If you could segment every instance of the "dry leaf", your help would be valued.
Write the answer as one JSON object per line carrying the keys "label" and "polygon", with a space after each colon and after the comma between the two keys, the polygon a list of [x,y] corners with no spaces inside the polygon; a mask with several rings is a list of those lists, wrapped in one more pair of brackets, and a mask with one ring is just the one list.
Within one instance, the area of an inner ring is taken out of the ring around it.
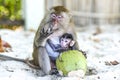
{"label": "dry leaf", "polygon": [[10,44],[5,41],[2,40],[0,35],[0,52],[8,52],[7,48],[9,48],[11,51],[11,47],[12,48]]}
{"label": "dry leaf", "polygon": [[105,64],[106,65],[115,65],[119,64],[119,62],[115,60],[113,61],[109,61],[111,62],[106,61]]}
{"label": "dry leaf", "polygon": [[4,52],[2,41],[1,36],[0,39],[0,52]]}
{"label": "dry leaf", "polygon": [[110,61],[110,62],[112,65],[116,65],[120,63],[119,62],[115,60],[114,61]]}
{"label": "dry leaf", "polygon": [[93,40],[93,41],[99,43],[100,41],[100,39],[96,39],[98,38],[94,39]]}
{"label": "dry leaf", "polygon": [[98,26],[96,29],[96,32],[92,34],[94,35],[97,35],[103,32],[102,31]]}

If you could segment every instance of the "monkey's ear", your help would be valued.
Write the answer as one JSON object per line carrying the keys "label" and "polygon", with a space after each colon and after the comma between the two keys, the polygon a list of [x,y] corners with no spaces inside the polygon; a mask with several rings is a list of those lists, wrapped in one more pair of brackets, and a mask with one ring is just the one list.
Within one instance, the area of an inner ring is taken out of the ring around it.
{"label": "monkey's ear", "polygon": [[46,8],[46,12],[50,11],[50,9]]}
{"label": "monkey's ear", "polygon": [[73,15],[70,11],[68,14],[70,18],[70,20],[73,16]]}
{"label": "monkey's ear", "polygon": [[52,7],[47,10],[49,11],[54,11],[54,8],[53,10],[54,7]]}
{"label": "monkey's ear", "polygon": [[70,47],[72,47],[75,43],[75,41],[73,39],[70,43]]}
{"label": "monkey's ear", "polygon": [[46,12],[50,12],[53,11],[53,7],[49,8],[47,6],[46,11]]}

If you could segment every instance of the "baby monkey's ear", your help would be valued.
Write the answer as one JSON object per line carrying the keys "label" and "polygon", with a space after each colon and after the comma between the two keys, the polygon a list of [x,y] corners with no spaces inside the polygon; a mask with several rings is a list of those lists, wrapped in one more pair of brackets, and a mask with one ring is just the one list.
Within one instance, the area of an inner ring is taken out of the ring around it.
{"label": "baby monkey's ear", "polygon": [[70,43],[70,47],[74,46],[75,42],[73,39]]}

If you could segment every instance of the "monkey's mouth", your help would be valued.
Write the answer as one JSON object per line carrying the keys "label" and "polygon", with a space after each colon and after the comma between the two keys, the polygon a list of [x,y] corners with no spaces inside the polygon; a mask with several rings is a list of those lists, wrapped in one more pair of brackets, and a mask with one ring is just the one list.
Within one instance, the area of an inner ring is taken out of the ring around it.
{"label": "monkey's mouth", "polygon": [[54,19],[51,20],[46,23],[49,23],[49,27],[51,27],[54,31],[59,29],[59,27],[57,27],[61,24],[56,20],[52,20]]}
{"label": "monkey's mouth", "polygon": [[53,24],[58,24],[58,20],[53,20]]}
{"label": "monkey's mouth", "polygon": [[53,30],[59,29],[58,25],[58,21],[52,21],[52,25],[51,26]]}
{"label": "monkey's mouth", "polygon": [[68,49],[68,46],[61,46],[65,49]]}

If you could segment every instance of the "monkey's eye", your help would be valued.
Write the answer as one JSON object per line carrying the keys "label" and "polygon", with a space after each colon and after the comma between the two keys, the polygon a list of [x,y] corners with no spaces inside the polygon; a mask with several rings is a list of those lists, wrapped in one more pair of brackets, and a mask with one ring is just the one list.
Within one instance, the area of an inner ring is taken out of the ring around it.
{"label": "monkey's eye", "polygon": [[64,42],[69,42],[67,40]]}
{"label": "monkey's eye", "polygon": [[64,41],[63,37],[61,40],[62,41]]}
{"label": "monkey's eye", "polygon": [[60,15],[56,17],[58,18],[59,19],[63,18],[64,17]]}
{"label": "monkey's eye", "polygon": [[71,43],[69,42],[72,40],[68,39],[64,41],[67,43]]}
{"label": "monkey's eye", "polygon": [[52,18],[56,18],[56,16],[53,12],[51,15]]}

